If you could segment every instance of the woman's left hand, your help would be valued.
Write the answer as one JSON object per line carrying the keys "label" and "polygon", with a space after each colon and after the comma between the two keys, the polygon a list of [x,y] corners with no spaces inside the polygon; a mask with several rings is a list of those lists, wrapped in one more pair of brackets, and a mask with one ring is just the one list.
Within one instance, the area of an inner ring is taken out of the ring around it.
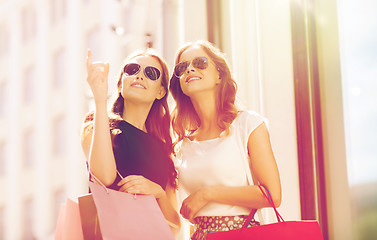
{"label": "woman's left hand", "polygon": [[180,211],[181,215],[192,222],[193,218],[195,217],[199,210],[203,208],[208,202],[208,200],[206,197],[206,193],[207,193],[206,189],[203,189],[203,188],[188,196],[182,203],[182,205]]}
{"label": "woman's left hand", "polygon": [[165,192],[160,185],[156,183],[151,181],[140,175],[129,175],[121,180],[117,185],[122,187],[118,190],[120,191],[125,192],[132,194],[136,194],[153,195],[157,198],[161,198],[161,197],[165,196]]}

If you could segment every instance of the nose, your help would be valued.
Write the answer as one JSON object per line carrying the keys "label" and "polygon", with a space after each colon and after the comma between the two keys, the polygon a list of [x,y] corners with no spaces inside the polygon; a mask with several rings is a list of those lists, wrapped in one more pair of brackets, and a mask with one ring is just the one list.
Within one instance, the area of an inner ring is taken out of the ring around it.
{"label": "nose", "polygon": [[190,63],[190,64],[187,68],[187,74],[191,73],[189,72],[192,71],[190,72],[195,72],[195,67],[192,66],[192,63]]}
{"label": "nose", "polygon": [[143,76],[146,77],[142,74],[144,74],[143,70],[142,72],[140,68],[140,70],[137,74],[136,79],[139,80],[139,79],[142,80],[144,79]]}

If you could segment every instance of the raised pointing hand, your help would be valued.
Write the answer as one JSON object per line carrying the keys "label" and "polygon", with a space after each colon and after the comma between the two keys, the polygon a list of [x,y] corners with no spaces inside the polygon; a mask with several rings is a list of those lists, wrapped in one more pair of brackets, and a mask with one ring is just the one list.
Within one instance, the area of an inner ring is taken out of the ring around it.
{"label": "raised pointing hand", "polygon": [[108,87],[108,79],[109,67],[109,63],[100,62],[96,62],[92,63],[92,52],[89,48],[86,62],[87,68],[87,81],[90,87],[94,97],[95,102],[102,101],[107,101]]}

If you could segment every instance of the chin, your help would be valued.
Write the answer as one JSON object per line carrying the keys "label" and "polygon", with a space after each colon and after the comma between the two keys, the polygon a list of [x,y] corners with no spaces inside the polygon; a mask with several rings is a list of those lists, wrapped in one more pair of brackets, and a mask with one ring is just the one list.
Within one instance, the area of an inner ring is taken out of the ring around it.
{"label": "chin", "polygon": [[127,101],[137,102],[144,103],[149,103],[154,101],[152,100],[150,100],[146,94],[133,93],[129,93],[124,95],[123,96],[126,102]]}
{"label": "chin", "polygon": [[182,92],[186,95],[190,97],[191,96],[193,96],[198,93],[208,92],[208,93],[212,91],[216,91],[215,90],[214,88],[210,88],[197,85],[197,86],[192,85],[190,86],[189,86],[184,89],[182,89]]}

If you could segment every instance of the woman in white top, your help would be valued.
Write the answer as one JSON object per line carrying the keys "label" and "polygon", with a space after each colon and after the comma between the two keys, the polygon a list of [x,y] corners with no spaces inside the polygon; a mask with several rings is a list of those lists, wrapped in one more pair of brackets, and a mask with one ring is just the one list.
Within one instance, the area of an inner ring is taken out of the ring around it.
{"label": "woman in white top", "polygon": [[[281,188],[278,170],[272,150],[268,131],[264,119],[256,113],[248,111],[240,111],[235,107],[236,84],[232,77],[226,60],[223,53],[207,41],[200,41],[193,43],[189,43],[177,51],[174,72],[170,84],[170,90],[177,104],[173,112],[173,129],[177,136],[180,148],[177,152],[176,167],[178,171],[179,188],[189,195],[183,201],[180,211],[181,215],[195,225],[195,231],[191,238],[196,240],[205,239],[208,231],[222,231],[240,228],[251,210],[270,206],[255,183],[248,181],[247,175],[251,170],[257,184],[265,185],[270,191],[275,205],[279,207],[281,200]],[[251,225],[258,223],[253,221]]]}

